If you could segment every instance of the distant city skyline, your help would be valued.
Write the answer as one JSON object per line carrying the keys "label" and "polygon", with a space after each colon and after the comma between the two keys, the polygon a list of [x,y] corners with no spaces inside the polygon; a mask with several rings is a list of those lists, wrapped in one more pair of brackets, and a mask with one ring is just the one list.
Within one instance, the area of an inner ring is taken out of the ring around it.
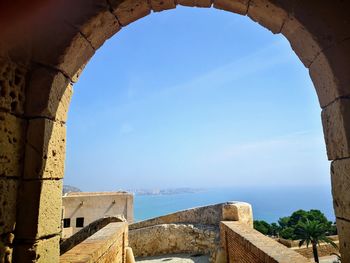
{"label": "distant city skyline", "polygon": [[65,184],[73,185],[84,191],[107,191],[128,188],[214,187],[237,186],[269,186],[330,185],[329,170],[320,117],[320,109],[315,91],[307,71],[282,35],[274,35],[248,18],[214,9],[206,9],[178,7],[177,9],[150,15],[126,27],[99,49],[86,67],[74,89],[67,125],[67,148]]}

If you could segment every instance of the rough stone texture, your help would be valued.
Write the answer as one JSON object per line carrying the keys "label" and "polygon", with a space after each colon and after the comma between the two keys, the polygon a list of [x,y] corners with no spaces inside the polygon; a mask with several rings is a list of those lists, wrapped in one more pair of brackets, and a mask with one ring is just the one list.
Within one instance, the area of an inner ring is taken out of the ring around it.
{"label": "rough stone texture", "polygon": [[215,8],[224,10],[239,14],[246,15],[248,10],[248,6],[249,0],[214,0],[213,3],[213,5]]}
{"label": "rough stone texture", "polygon": [[350,96],[350,75],[348,72],[348,66],[350,63],[350,56],[345,54],[350,54],[350,38],[332,47],[322,51],[312,64],[311,63],[310,70],[310,75],[315,86],[321,106],[323,107],[330,103],[340,96]]}
{"label": "rough stone texture", "polygon": [[291,17],[286,20],[282,28],[282,34],[288,39],[290,43],[292,48],[304,65],[304,66],[308,68],[318,55],[321,51],[321,49],[312,35],[295,17]]}
{"label": "rough stone texture", "polygon": [[292,262],[305,263],[311,263],[310,261],[296,252],[286,247],[274,240],[253,229],[245,224],[238,222],[229,221],[220,223],[220,237],[222,245],[226,252],[228,262],[247,263],[288,263]]}
{"label": "rough stone texture", "polygon": [[[194,208],[193,208],[173,213],[166,215],[143,221],[132,224],[129,227],[129,229],[135,229],[157,225],[161,224],[178,223],[190,223],[195,224],[214,225],[218,225],[223,219],[223,213],[225,213],[225,216],[229,216],[234,220],[244,220],[242,221],[249,224],[253,221],[252,216],[251,207],[249,204],[242,202],[229,202],[225,203]],[[225,209],[222,208],[225,206]],[[229,210],[232,209],[232,212]]]}
{"label": "rough stone texture", "polygon": [[67,78],[59,71],[40,66],[35,68],[31,71],[29,80],[30,84],[26,94],[27,100],[25,108],[26,109],[25,113],[27,117],[44,117],[60,121],[65,122],[67,118],[67,114],[70,101],[72,94],[72,86],[69,79]]}
{"label": "rough stone texture", "polygon": [[14,231],[16,223],[16,203],[17,197],[18,181],[15,179],[9,179],[0,177],[0,235],[6,233]]}
{"label": "rough stone texture", "polygon": [[59,248],[58,246],[60,237],[57,235],[46,239],[38,240],[33,243],[26,244],[26,243],[19,244],[15,249],[16,249],[14,258],[14,262],[25,262],[42,263],[55,262],[59,262]]}
{"label": "rough stone texture", "polygon": [[8,113],[0,112],[0,178],[4,176],[9,177],[11,176],[20,177],[22,174],[24,147],[25,121],[12,115]]}
{"label": "rough stone texture", "polygon": [[125,249],[127,245],[128,234],[127,229],[127,224],[124,222],[116,222],[109,224],[76,246],[72,249],[60,256],[59,262],[64,263],[84,263],[93,263],[116,262],[125,263]]}
{"label": "rough stone texture", "polygon": [[16,239],[33,240],[60,233],[61,229],[62,190],[62,180],[31,180],[22,182],[18,198],[21,202],[19,204],[16,229]]}
{"label": "rough stone texture", "polygon": [[251,205],[247,203],[241,202],[231,202],[233,203],[223,204],[222,209],[222,220],[225,221],[239,221],[242,223],[244,223],[253,228],[253,214]]}
{"label": "rough stone texture", "polygon": [[66,144],[65,140],[66,136],[66,128],[64,124],[41,118],[42,119],[33,119],[28,122],[27,140],[25,156],[24,178],[45,178],[58,179],[63,178],[64,174],[65,148]]}
{"label": "rough stone texture", "polygon": [[350,262],[350,221],[346,221],[342,219],[338,218],[336,218],[336,223],[339,237],[340,243],[340,249],[342,260],[342,262],[346,262],[344,263]]}
{"label": "rough stone texture", "polygon": [[113,12],[117,17],[119,22],[122,26],[126,26],[126,25],[143,17],[149,14],[151,10],[149,5],[147,1],[145,0],[127,0],[122,2],[114,0],[112,0],[111,3],[113,10],[114,8]]}
{"label": "rough stone texture", "polygon": [[25,99],[24,93],[25,87],[26,67],[18,65],[12,62],[9,58],[5,59],[0,57],[0,110],[2,110],[13,113],[18,115],[23,114],[23,107]]}
{"label": "rough stone texture", "polygon": [[274,33],[280,33],[283,25],[288,16],[285,10],[279,7],[274,5],[268,0],[252,0],[249,2],[248,15],[249,17]]}
{"label": "rough stone texture", "polygon": [[218,225],[221,220],[222,216],[222,204],[218,204],[216,205],[206,206],[184,210],[166,215],[147,220],[135,223],[130,225],[128,229],[135,229],[147,227],[155,225],[163,224],[176,223],[186,223],[199,224],[214,225]]}
{"label": "rough stone texture", "polygon": [[158,12],[165,10],[173,9],[176,8],[176,4],[174,0],[150,0],[150,4],[153,11]]}
{"label": "rough stone texture", "polygon": [[14,234],[12,233],[7,233],[3,234],[0,234],[0,262],[5,263],[11,263],[12,261],[13,247],[12,249],[13,245]]}
{"label": "rough stone texture", "polygon": [[106,10],[99,13],[85,25],[80,28],[80,30],[87,39],[96,50],[108,39],[120,30],[120,26],[118,21],[114,15],[107,10]]}
{"label": "rough stone texture", "polygon": [[188,253],[205,254],[210,254],[210,262],[215,262],[216,251],[219,247],[219,230],[218,226],[199,225],[187,224],[160,224],[162,225],[157,225],[129,231],[129,244],[133,251],[135,257],[142,257],[166,254]]}
{"label": "rough stone texture", "polygon": [[199,7],[210,7],[212,5],[212,1],[210,0],[177,0],[177,3],[184,6]]}
{"label": "rough stone texture", "polygon": [[350,220],[350,171],[350,159],[340,159],[332,162],[331,169],[332,189],[333,201],[333,208],[334,206],[336,216]]}
{"label": "rough stone texture", "polygon": [[322,110],[322,118],[323,128],[327,150],[328,159],[331,160],[348,157],[350,156],[350,150],[349,146],[350,138],[350,99],[339,99]]}

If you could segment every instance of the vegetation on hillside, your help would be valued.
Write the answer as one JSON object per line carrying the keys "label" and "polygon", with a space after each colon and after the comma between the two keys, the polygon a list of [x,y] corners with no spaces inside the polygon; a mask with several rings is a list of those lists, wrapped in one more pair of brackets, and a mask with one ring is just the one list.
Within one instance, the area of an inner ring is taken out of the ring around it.
{"label": "vegetation on hillside", "polygon": [[312,209],[308,211],[302,210],[298,210],[293,212],[291,216],[283,217],[278,220],[278,223],[274,223],[270,224],[263,220],[254,220],[254,228],[260,232],[266,235],[288,239],[296,240],[300,238],[298,238],[298,234],[296,230],[298,227],[300,222],[312,221],[316,221],[320,224],[322,224],[324,230],[326,235],[337,235],[336,225],[329,221],[326,217],[321,211]]}
{"label": "vegetation on hillside", "polygon": [[278,223],[270,224],[262,220],[254,220],[254,228],[263,234],[275,237],[281,237],[285,239],[299,240],[299,246],[306,244],[307,248],[311,243],[315,262],[319,262],[318,255],[317,246],[321,242],[325,242],[337,247],[335,243],[326,236],[337,234],[336,225],[329,221],[321,211],[317,210],[312,210],[306,211],[302,210],[298,210],[293,212],[291,216],[279,218]]}

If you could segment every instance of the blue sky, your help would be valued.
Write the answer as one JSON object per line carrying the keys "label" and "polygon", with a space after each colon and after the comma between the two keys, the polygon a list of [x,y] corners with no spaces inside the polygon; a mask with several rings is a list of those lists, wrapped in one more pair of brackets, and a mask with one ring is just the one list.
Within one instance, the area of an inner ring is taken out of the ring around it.
{"label": "blue sky", "polygon": [[270,186],[329,185],[329,169],[323,137],[318,100],[307,71],[292,50],[283,35],[274,35],[248,18],[218,10],[178,7],[177,9],[150,15],[126,27],[102,46],[91,60],[75,86],[67,124],[67,154],[65,183],[79,187],[86,191],[102,191],[126,188],[209,187],[234,186]]}

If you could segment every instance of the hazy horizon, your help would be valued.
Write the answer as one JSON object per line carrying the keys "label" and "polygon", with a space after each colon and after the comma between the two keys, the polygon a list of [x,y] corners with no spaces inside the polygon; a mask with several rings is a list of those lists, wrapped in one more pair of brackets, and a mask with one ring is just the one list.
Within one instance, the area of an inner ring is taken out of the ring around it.
{"label": "hazy horizon", "polygon": [[74,89],[67,125],[67,151],[65,183],[80,188],[84,191],[107,191],[131,188],[170,188],[183,187],[200,188],[233,187],[269,187],[284,186],[294,187],[319,185],[330,188],[330,172],[322,130],[319,105],[315,91],[307,71],[282,35],[274,35],[248,18],[213,9],[204,9],[179,7],[175,10],[152,14],[126,27],[99,49],[86,67]]}

